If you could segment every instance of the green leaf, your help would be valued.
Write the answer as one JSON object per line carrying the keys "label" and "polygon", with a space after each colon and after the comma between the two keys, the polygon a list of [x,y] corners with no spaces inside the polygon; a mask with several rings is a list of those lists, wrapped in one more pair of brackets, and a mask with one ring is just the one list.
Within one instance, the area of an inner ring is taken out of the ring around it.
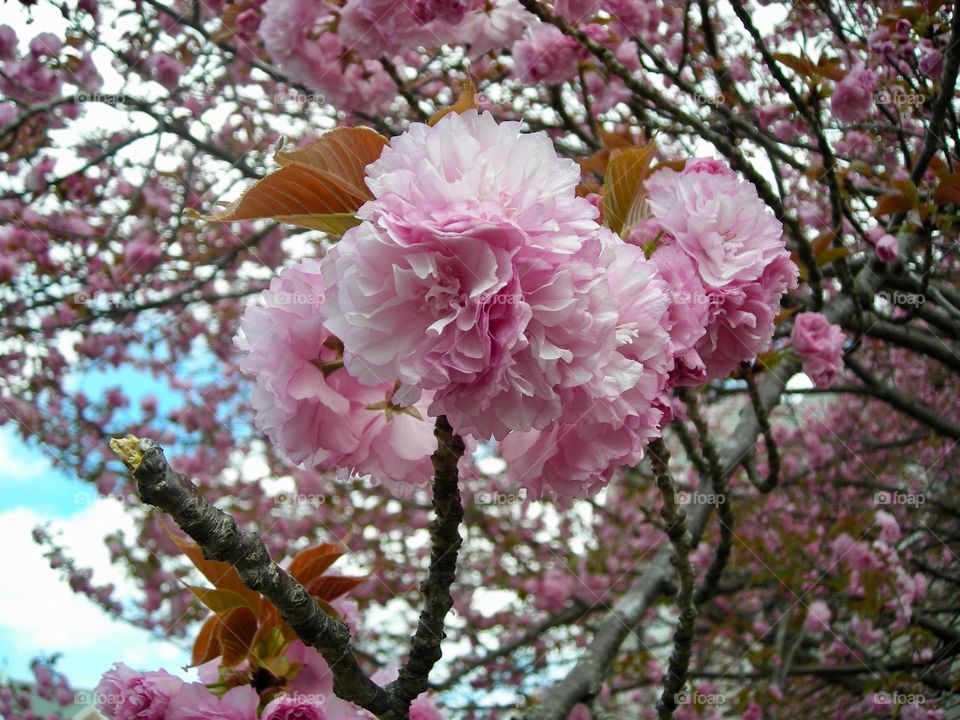
{"label": "green leaf", "polygon": [[247,606],[247,600],[238,594],[228,590],[211,589],[187,584],[186,586],[194,596],[208,608],[216,613],[222,613],[228,610],[236,607]]}
{"label": "green leaf", "polygon": [[849,254],[849,249],[845,247],[830,247],[816,255],[816,261],[818,266],[823,266],[841,257],[843,257]]}
{"label": "green leaf", "polygon": [[321,231],[334,235],[343,235],[347,230],[360,224],[360,220],[352,213],[331,213],[327,214],[303,215],[283,215],[272,217],[278,222]]}

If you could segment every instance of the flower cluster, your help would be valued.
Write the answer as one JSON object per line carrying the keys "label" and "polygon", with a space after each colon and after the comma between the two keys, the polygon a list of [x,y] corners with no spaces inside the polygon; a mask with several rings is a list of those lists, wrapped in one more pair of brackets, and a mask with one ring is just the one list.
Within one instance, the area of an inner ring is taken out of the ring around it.
{"label": "flower cluster", "polygon": [[636,464],[669,418],[669,387],[724,376],[767,344],[782,292],[796,283],[796,270],[784,248],[780,225],[762,206],[753,188],[716,161],[691,161],[683,172],[660,170],[647,183],[652,220],[664,238],[651,258],[598,223],[596,206],[576,193],[581,173],[574,162],[560,158],[545,134],[521,134],[518,122],[497,123],[491,114],[472,111],[446,116],[433,127],[418,123],[392,141],[366,170],[372,197],[356,214],[361,223],[347,231],[321,262],[309,260],[282,272],[265,294],[266,306],[248,310],[238,344],[247,354],[240,367],[257,379],[254,402],[260,427],[295,461],[329,468],[347,466],[405,483],[427,480],[432,439],[426,417],[447,416],[457,434],[480,441],[497,439],[511,481],[538,496],[548,489],[572,497],[603,488],[618,467]]}
{"label": "flower cluster", "polygon": [[423,420],[427,407],[426,399],[405,408],[394,405],[394,382],[365,385],[343,369],[343,343],[328,330],[320,308],[326,296],[318,260],[307,260],[282,272],[262,295],[266,306],[249,308],[243,319],[237,345],[245,354],[239,368],[257,379],[253,400],[257,424],[292,461],[312,467],[346,468],[354,472],[388,478],[399,483],[391,488],[398,494],[404,494],[404,483],[418,482],[431,474],[430,456],[435,446],[432,425]]}
{"label": "flower cluster", "polygon": [[655,173],[645,184],[652,216],[662,229],[662,240],[651,258],[672,290],[670,311],[671,337],[677,361],[671,375],[671,385],[694,386],[726,375],[764,349],[770,343],[782,293],[797,286],[798,271],[784,245],[781,224],[761,202],[754,187],[736,176],[730,169],[714,160],[689,160],[681,173],[668,168]]}
{"label": "flower cluster", "polygon": [[438,48],[446,44],[468,46],[473,57],[507,46],[520,37],[529,22],[517,0],[495,0],[488,2],[473,0],[349,0],[342,4],[320,0],[265,0],[259,31],[270,58],[287,72],[289,79],[322,94],[324,100],[348,111],[386,111],[397,94],[396,82],[380,61],[386,57],[398,68],[418,61],[414,47]]}
{"label": "flower cluster", "polygon": [[[299,668],[287,687],[266,702],[251,684],[240,684],[225,690],[216,683],[216,661],[200,668],[201,677],[211,681],[209,685],[202,682],[186,682],[164,671],[138,672],[119,662],[105,673],[93,693],[94,704],[108,720],[367,720],[373,716],[336,696],[333,691],[333,677],[327,664],[317,651],[297,640],[288,648],[286,658]],[[424,694],[413,701],[410,711],[411,720],[444,720],[430,695]],[[383,670],[374,675],[374,681],[385,682],[396,675],[396,671]],[[218,693],[210,688],[220,688]]]}

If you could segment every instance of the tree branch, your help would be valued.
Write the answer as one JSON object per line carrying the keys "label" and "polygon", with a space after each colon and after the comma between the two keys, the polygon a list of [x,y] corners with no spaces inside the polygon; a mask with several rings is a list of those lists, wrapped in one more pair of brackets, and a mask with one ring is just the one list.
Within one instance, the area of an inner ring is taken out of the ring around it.
{"label": "tree branch", "polygon": [[236,569],[245,586],[267,598],[278,610],[300,639],[318,650],[327,662],[334,677],[334,691],[339,697],[352,702],[380,717],[385,717],[391,706],[391,699],[387,691],[371,680],[360,667],[351,647],[349,629],[345,623],[326,614],[313,599],[303,586],[273,561],[258,534],[241,530],[232,516],[215,507],[199,495],[191,480],[170,467],[160,446],[155,441],[128,436],[122,440],[111,440],[111,447],[123,461],[137,482],[138,493],[143,501],[168,513],[182,530],[199,545],[208,559],[228,562]]}
{"label": "tree branch", "polygon": [[679,620],[674,636],[674,647],[669,659],[668,670],[660,700],[657,704],[659,720],[669,720],[678,706],[677,697],[686,680],[695,639],[695,623],[697,615],[694,599],[696,573],[689,554],[694,543],[686,523],[686,510],[677,503],[676,485],[669,472],[670,454],[661,437],[650,443],[649,449],[656,483],[664,503],[661,509],[661,515],[668,523],[666,531],[674,550],[671,560],[678,574],[680,585],[677,601],[680,612]]}
{"label": "tree branch", "polygon": [[457,557],[462,541],[459,531],[463,513],[458,483],[458,463],[465,450],[464,440],[454,433],[445,416],[437,418],[434,434],[439,445],[432,458],[435,473],[433,485],[433,504],[436,515],[430,526],[432,550],[430,567],[427,576],[421,585],[424,602],[416,632],[411,641],[410,653],[396,680],[387,687],[395,702],[404,712],[399,717],[406,718],[410,703],[419,695],[428,689],[428,675],[442,655],[441,643],[445,636],[444,619],[454,603],[449,591],[455,577]]}

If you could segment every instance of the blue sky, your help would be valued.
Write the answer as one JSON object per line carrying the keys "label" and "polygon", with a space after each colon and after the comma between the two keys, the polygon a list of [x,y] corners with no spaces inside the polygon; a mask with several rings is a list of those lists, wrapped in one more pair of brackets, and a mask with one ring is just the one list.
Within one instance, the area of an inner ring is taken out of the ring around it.
{"label": "blue sky", "polygon": [[[36,656],[62,652],[58,666],[77,688],[92,688],[102,673],[118,660],[142,670],[163,667],[175,673],[189,658],[180,640],[177,644],[152,638],[149,633],[113,619],[88,600],[72,592],[58,571],[51,570],[30,535],[34,526],[48,524],[80,566],[94,569],[94,583],[116,582],[122,596],[130,597],[134,586],[110,562],[101,537],[119,528],[134,527],[118,501],[97,496],[94,487],[53,469],[36,443],[24,442],[12,425],[0,426],[0,467],[6,468],[0,477],[0,543],[10,554],[5,558],[6,572],[0,575],[0,674],[19,679],[29,678],[29,662]],[[90,397],[99,397],[110,386],[122,385],[134,408],[142,395],[157,394],[163,411],[179,403],[180,398],[145,373],[128,368],[107,373],[88,373],[76,381]]]}

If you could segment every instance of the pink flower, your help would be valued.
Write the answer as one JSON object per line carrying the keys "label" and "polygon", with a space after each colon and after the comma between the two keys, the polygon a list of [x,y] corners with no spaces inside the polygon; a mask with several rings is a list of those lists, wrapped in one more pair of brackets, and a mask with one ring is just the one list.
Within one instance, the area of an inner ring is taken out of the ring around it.
{"label": "pink flower", "polygon": [[42,32],[32,38],[29,45],[31,54],[36,58],[47,57],[51,58],[59,56],[63,44],[60,38],[52,33],[46,32]]}
{"label": "pink flower", "polygon": [[935,80],[939,80],[943,73],[944,61],[943,53],[933,48],[929,48],[924,50],[919,62],[919,69],[927,76]]}
{"label": "pink flower", "polygon": [[[392,380],[365,386],[343,368],[342,344],[326,327],[321,309],[325,295],[319,261],[307,260],[280,273],[264,293],[265,307],[250,307],[245,314],[236,344],[246,355],[239,364],[241,370],[256,379],[253,401],[257,424],[293,462],[326,469],[341,468],[402,483],[424,483],[433,475],[429,457],[435,448],[432,423],[426,420],[427,397],[417,407],[401,407],[393,402],[394,385]],[[403,492],[403,486],[391,486],[395,492]]]}
{"label": "pink flower", "polygon": [[537,83],[541,82],[552,85],[560,84],[576,76],[578,63],[582,55],[582,49],[577,41],[563,34],[555,25],[542,23],[535,26],[529,36],[515,43],[512,50],[515,66],[514,71],[519,80],[529,83]]}
{"label": "pink flower", "polygon": [[303,83],[315,88],[315,72],[319,71],[335,60],[340,50],[339,43],[334,36],[334,48],[318,39],[334,18],[329,5],[324,2],[314,2],[310,0],[267,0],[262,7],[264,17],[259,29],[266,50],[272,60],[285,69],[291,81]]}
{"label": "pink flower", "polygon": [[746,283],[732,283],[718,290],[709,290],[711,297],[708,301],[709,314],[706,333],[695,347],[706,368],[707,380],[725,377],[741,363],[750,360],[768,347],[773,335],[774,320],[779,310],[782,293],[797,287],[798,270],[786,251],[769,262],[758,281]]}
{"label": "pink flower", "polygon": [[172,698],[166,715],[162,720],[257,720],[257,711],[260,698],[254,688],[248,685],[235,687],[229,690],[220,698],[215,695],[202,684],[196,683],[182,686],[180,692]]}
{"label": "pink flower", "polygon": [[517,0],[487,0],[478,8],[468,13],[460,23],[456,26],[452,41],[469,46],[470,57],[479,58],[492,50],[499,50],[509,47],[521,37],[532,20],[532,15],[523,8]]}
{"label": "pink flower", "polygon": [[572,161],[560,159],[546,135],[521,135],[518,123],[497,124],[491,114],[450,114],[432,128],[418,123],[396,139],[367,170],[369,186],[376,199],[363,206],[357,215],[365,222],[347,232],[324,260],[324,280],[337,290],[326,298],[327,327],[344,341],[346,366],[362,383],[375,384],[397,379],[406,386],[402,398],[426,389],[435,391],[430,415],[446,414],[458,432],[502,439],[510,430],[543,428],[561,414],[559,390],[585,383],[615,343],[616,301],[598,274],[601,246],[595,208],[574,194],[580,172]]}
{"label": "pink flower", "polygon": [[117,663],[105,673],[94,691],[94,698],[98,709],[110,720],[164,720],[171,698],[178,694],[184,685],[183,681],[162,670],[153,672],[139,673],[121,663]]}
{"label": "pink flower", "polygon": [[[264,17],[259,30],[266,49],[272,60],[286,71],[291,81],[300,83],[321,94],[317,102],[327,101],[344,110],[384,111],[396,96],[396,85],[380,63],[372,60],[345,60],[344,57],[350,49],[330,27],[337,20],[330,4],[311,0],[267,0],[262,8]],[[361,30],[353,42],[359,43],[356,50],[379,58],[377,43],[372,43],[370,37],[364,37],[365,30]],[[414,22],[411,16],[408,21],[413,26]]]}
{"label": "pink flower", "polygon": [[658,171],[647,180],[648,202],[654,216],[664,229],[674,237],[677,245],[693,260],[701,278],[708,287],[720,288],[733,281],[747,282],[757,280],[770,262],[783,252],[782,225],[761,202],[753,185],[741,180],[728,169],[715,161],[699,159],[689,161],[681,174],[669,168]]}
{"label": "pink flower", "polygon": [[419,696],[411,703],[410,712],[410,720],[445,720],[445,716],[437,706],[432,697],[425,693]]}
{"label": "pink flower", "polygon": [[18,42],[16,33],[9,25],[0,25],[0,60],[7,61],[13,60],[16,55]]}
{"label": "pink flower", "polygon": [[46,189],[47,183],[47,177],[53,170],[56,164],[56,160],[52,157],[48,156],[44,156],[28,173],[24,179],[24,185],[27,190],[35,193],[39,193]]}
{"label": "pink flower", "polygon": [[562,610],[566,605],[567,601],[571,594],[571,585],[575,581],[569,570],[563,570],[555,568],[550,568],[544,573],[543,577],[534,583],[532,589],[534,605],[537,609],[553,613]]}
{"label": "pink flower", "polygon": [[791,341],[797,356],[803,360],[803,370],[818,387],[824,387],[830,384],[840,372],[842,364],[844,334],[841,328],[830,323],[824,315],[812,311],[797,314],[791,334]]}
{"label": "pink flower", "polygon": [[674,358],[674,365],[670,377],[670,385],[696,387],[706,381],[706,367],[695,347],[706,331],[711,302],[717,302],[718,296],[708,292],[700,281],[691,259],[675,245],[668,244],[658,248],[651,257],[659,272],[659,276],[668,284],[671,298],[668,315],[670,341]]}
{"label": "pink flower", "polygon": [[843,123],[854,123],[863,120],[866,116],[872,103],[873,95],[877,82],[877,76],[862,65],[858,65],[850,70],[844,78],[836,85],[831,101],[831,109],[835,117]]}
{"label": "pink flower", "polygon": [[265,706],[260,716],[262,720],[326,720],[326,716],[321,706],[313,702],[309,702],[304,696],[290,696],[284,695],[276,698]]}
{"label": "pink flower", "polygon": [[573,22],[577,22],[591,19],[596,15],[600,8],[600,4],[599,0],[557,0],[555,4],[555,10],[557,14]]}
{"label": "pink flower", "polygon": [[824,601],[819,599],[811,602],[807,609],[807,615],[804,622],[804,629],[808,632],[814,633],[827,632],[830,630],[831,611]]}
{"label": "pink flower", "polygon": [[529,489],[533,497],[540,497],[546,488],[564,496],[585,496],[607,484],[616,468],[637,463],[642,459],[646,443],[659,435],[667,400],[663,392],[672,363],[667,313],[670,299],[667,286],[656,274],[656,267],[644,258],[643,250],[613,238],[607,250],[607,282],[620,303],[616,330],[617,348],[606,363],[598,363],[593,377],[587,384],[562,391],[564,415],[547,429],[510,434],[501,443],[501,455],[508,464],[507,475],[513,484]]}
{"label": "pink flower", "polygon": [[123,261],[129,272],[135,270],[142,273],[150,269],[163,255],[162,247],[157,242],[145,239],[133,239],[127,243],[124,249],[124,256]]}
{"label": "pink flower", "polygon": [[150,70],[154,79],[169,90],[174,90],[178,87],[181,75],[185,72],[185,67],[176,59],[168,55],[161,53],[156,53],[149,58],[147,62],[147,66]]}
{"label": "pink flower", "polygon": [[426,24],[436,19],[446,23],[457,24],[464,18],[468,8],[466,3],[459,0],[414,0],[412,12],[417,22],[421,24]]}
{"label": "pink flower", "polygon": [[891,262],[898,256],[899,250],[899,244],[896,237],[890,234],[885,233],[876,241],[875,250],[877,258],[882,262],[887,263]]}
{"label": "pink flower", "polygon": [[876,512],[875,519],[876,523],[880,528],[880,539],[888,544],[893,545],[901,539],[902,535],[902,531],[896,518],[891,514],[882,510]]}
{"label": "pink flower", "polygon": [[262,21],[261,14],[256,10],[252,8],[248,8],[237,16],[236,23],[236,27],[239,32],[246,34],[251,34],[257,31]]}
{"label": "pink flower", "polygon": [[658,4],[652,0],[603,0],[602,4],[605,10],[610,14],[614,31],[624,39],[636,36],[640,36],[648,41],[655,38],[661,18],[662,12]]}

